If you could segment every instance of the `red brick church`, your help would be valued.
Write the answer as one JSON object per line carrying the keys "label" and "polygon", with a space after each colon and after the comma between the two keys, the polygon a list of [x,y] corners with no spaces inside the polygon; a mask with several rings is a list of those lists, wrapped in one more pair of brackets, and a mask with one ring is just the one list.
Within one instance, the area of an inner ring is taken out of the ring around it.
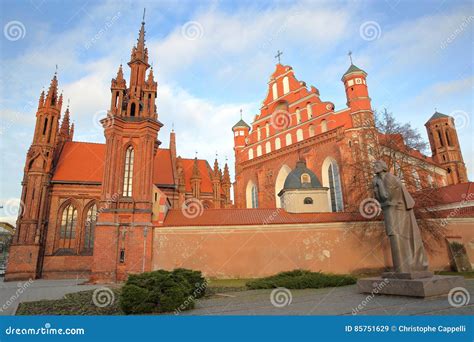
{"label": "red brick church", "polygon": [[[353,147],[367,143],[366,132],[373,131],[373,115],[365,72],[352,64],[342,78],[347,96],[347,108],[336,110],[333,103],[321,100],[319,90],[296,78],[292,68],[278,63],[269,81],[268,93],[250,128],[242,119],[232,129],[234,136],[235,163],[234,204],[231,200],[231,182],[227,163],[221,171],[216,159],[212,168],[206,160],[180,158],[177,153],[175,132],[171,132],[169,148],[162,148],[158,136],[161,127],[155,103],[157,88],[145,43],[145,30],[143,22],[131,54],[128,86],[121,66],[111,84],[111,102],[107,117],[101,121],[104,128],[105,144],[73,141],[74,125],[70,125],[69,107],[62,114],[63,96],[58,94],[58,77],[54,75],[48,91],[40,96],[33,139],[26,158],[21,198],[24,208],[19,215],[6,275],[7,280],[35,278],[86,278],[94,282],[114,282],[126,279],[126,275],[160,268],[187,267],[202,270],[206,275],[223,276],[251,276],[284,268],[326,269],[318,264],[304,264],[314,259],[294,255],[296,265],[280,262],[278,268],[265,270],[266,258],[283,250],[268,249],[272,246],[263,240],[250,247],[243,236],[265,224],[279,234],[282,226],[306,230],[315,222],[346,222],[353,219],[343,212],[355,202],[347,185],[353,181],[353,173],[344,167],[354,156]],[[414,149],[405,153],[421,167],[411,170],[410,175],[418,179],[417,188],[465,183],[467,187],[457,187],[456,194],[470,188],[453,120],[444,114],[436,113],[426,124],[434,156],[426,157]],[[288,176],[300,159],[304,161],[313,183],[327,190],[327,206],[332,213],[292,214],[279,210],[282,204],[279,195]],[[383,146],[384,139],[398,139],[378,134],[377,138]],[[347,271],[345,266],[330,271]],[[326,258],[330,250],[321,251]],[[280,243],[289,239],[280,237]]]}

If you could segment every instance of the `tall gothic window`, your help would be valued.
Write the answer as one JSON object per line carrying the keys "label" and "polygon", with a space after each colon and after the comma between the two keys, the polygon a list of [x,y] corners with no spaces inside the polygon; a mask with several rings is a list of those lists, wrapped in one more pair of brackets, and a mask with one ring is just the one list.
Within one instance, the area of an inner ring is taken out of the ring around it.
{"label": "tall gothic window", "polygon": [[85,222],[84,233],[84,237],[83,246],[84,250],[92,250],[93,248],[94,236],[95,228],[97,220],[97,206],[95,203],[94,205],[90,207],[87,213]]}
{"label": "tall gothic window", "polygon": [[[75,207],[71,204],[70,204],[63,210],[62,214],[60,232],[60,238],[64,240],[74,240],[75,238],[76,231],[77,215],[77,211]],[[69,241],[69,244],[64,246],[64,247],[68,248],[72,247],[71,246]]]}
{"label": "tall gothic window", "polygon": [[342,193],[340,177],[338,167],[336,163],[333,160],[328,167],[328,177],[332,211],[335,212],[339,212],[343,210],[343,206]]}
{"label": "tall gothic window", "polygon": [[123,196],[127,197],[131,197],[132,195],[133,172],[134,156],[134,150],[132,146],[129,146],[126,151],[125,158],[124,178],[123,185]]}
{"label": "tall gothic window", "polygon": [[252,200],[252,208],[258,208],[258,191],[256,186],[254,184],[251,190]]}
{"label": "tall gothic window", "polygon": [[286,94],[290,91],[289,83],[289,79],[288,76],[285,76],[283,79],[283,93]]}

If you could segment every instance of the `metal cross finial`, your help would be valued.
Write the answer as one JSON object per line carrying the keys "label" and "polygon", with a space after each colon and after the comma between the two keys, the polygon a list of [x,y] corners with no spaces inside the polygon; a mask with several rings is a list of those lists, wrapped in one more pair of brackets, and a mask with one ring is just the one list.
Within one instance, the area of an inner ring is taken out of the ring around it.
{"label": "metal cross finial", "polygon": [[240,109],[240,119],[242,119],[242,109]]}
{"label": "metal cross finial", "polygon": [[174,132],[174,122],[172,122],[172,130],[170,131]]}
{"label": "metal cross finial", "polygon": [[350,59],[351,65],[353,64],[352,57],[352,51],[350,51],[349,50],[348,55]]}
{"label": "metal cross finial", "polygon": [[227,155],[226,154],[225,159],[226,164],[228,160]]}
{"label": "metal cross finial", "polygon": [[274,57],[278,59],[278,64],[281,64],[280,56],[284,53],[279,50],[277,50],[277,55]]}
{"label": "metal cross finial", "polygon": [[58,72],[58,64],[56,64],[55,67],[55,74],[59,73]]}
{"label": "metal cross finial", "polygon": [[195,151],[195,158],[197,158],[198,152],[199,151]]}
{"label": "metal cross finial", "polygon": [[145,18],[146,8],[145,9],[144,7],[143,16],[142,22],[144,23],[145,22]]}
{"label": "metal cross finial", "polygon": [[216,160],[218,158],[218,154],[217,149],[215,154]]}

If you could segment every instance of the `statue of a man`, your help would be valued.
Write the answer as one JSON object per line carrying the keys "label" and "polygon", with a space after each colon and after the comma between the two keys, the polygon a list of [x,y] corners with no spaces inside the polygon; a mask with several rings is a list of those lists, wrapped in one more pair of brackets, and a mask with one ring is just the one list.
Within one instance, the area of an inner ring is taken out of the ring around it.
{"label": "statue of a man", "polygon": [[393,263],[394,269],[396,273],[407,273],[427,270],[428,264],[423,245],[420,233],[413,210],[415,202],[399,178],[388,172],[387,165],[384,161],[379,160],[374,163],[375,176],[373,182],[375,197],[380,203],[384,214],[384,220],[386,232],[390,240]]}

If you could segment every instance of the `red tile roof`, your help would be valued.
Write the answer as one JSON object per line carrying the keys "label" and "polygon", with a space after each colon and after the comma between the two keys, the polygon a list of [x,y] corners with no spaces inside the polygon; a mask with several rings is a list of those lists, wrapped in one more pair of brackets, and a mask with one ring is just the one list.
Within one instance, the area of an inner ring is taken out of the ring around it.
{"label": "red tile roof", "polygon": [[105,152],[105,144],[90,143],[82,142],[66,142],[61,153],[60,157],[53,176],[52,181],[63,182],[72,181],[70,182],[100,183],[102,182]]}
{"label": "red tile roof", "polygon": [[167,227],[178,226],[218,226],[241,225],[261,225],[284,224],[312,223],[331,222],[360,221],[366,220],[358,213],[307,213],[295,214],[289,213],[282,209],[204,209],[201,215],[195,218],[189,218],[183,215],[182,209],[171,209],[168,213],[165,219],[163,226]]}
{"label": "red tile roof", "polygon": [[[55,182],[101,183],[104,170],[105,148],[105,144],[81,142],[66,142],[62,151],[52,179]],[[154,169],[153,182],[158,185],[174,185],[175,183],[171,158],[171,153],[169,149],[158,149],[157,153],[154,160]],[[202,177],[201,192],[207,192],[212,193],[212,184],[210,176],[211,169],[206,160],[198,160],[198,166]],[[191,184],[190,180],[192,173],[194,163],[194,159],[182,159],[185,175],[186,191],[191,192]]]}
{"label": "red tile roof", "polygon": [[171,159],[171,153],[169,149],[158,149],[157,153],[154,160],[154,169],[153,182],[158,185],[173,185],[175,184]]}
{"label": "red tile roof", "polygon": [[436,199],[440,202],[439,205],[446,204],[455,203],[467,201],[474,201],[474,182],[468,182],[452,185],[450,185],[434,189],[426,189],[421,191],[420,193],[426,192],[429,193],[432,191],[436,191]]}
{"label": "red tile roof", "polygon": [[[200,191],[207,193],[212,193],[213,191],[211,179],[210,174],[212,170],[207,161],[198,159],[198,167],[202,178],[201,181],[201,186]],[[194,163],[194,159],[182,159],[182,164],[185,177],[185,182],[186,192],[192,192],[191,183],[191,178],[193,170]]]}

